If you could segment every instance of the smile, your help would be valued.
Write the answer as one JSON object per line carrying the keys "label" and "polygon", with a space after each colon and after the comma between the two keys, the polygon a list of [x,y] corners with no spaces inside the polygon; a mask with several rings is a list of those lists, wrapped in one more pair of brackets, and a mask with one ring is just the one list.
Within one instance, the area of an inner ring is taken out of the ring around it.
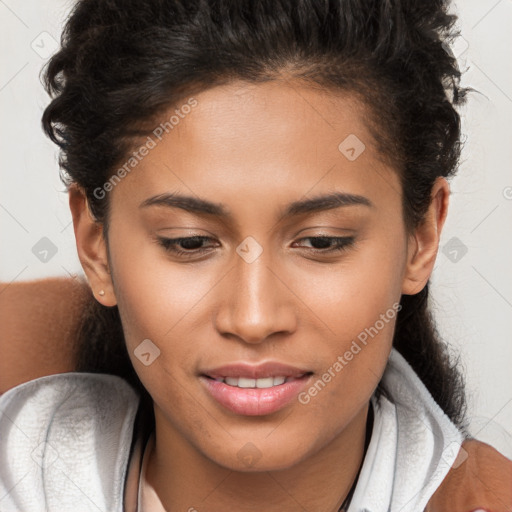
{"label": "smile", "polygon": [[303,375],[295,378],[283,376],[279,376],[255,379],[240,377],[239,378],[233,377],[218,378],[214,379],[218,382],[223,382],[230,386],[242,388],[257,388],[262,389],[269,388],[281,385],[286,382],[289,382],[297,378],[301,378]]}
{"label": "smile", "polygon": [[253,416],[260,416],[274,413],[283,408],[296,398],[301,391],[306,387],[312,372],[293,377],[278,376],[254,379],[243,377],[218,377],[214,378],[204,375],[199,377],[207,392],[217,405],[238,415]]}

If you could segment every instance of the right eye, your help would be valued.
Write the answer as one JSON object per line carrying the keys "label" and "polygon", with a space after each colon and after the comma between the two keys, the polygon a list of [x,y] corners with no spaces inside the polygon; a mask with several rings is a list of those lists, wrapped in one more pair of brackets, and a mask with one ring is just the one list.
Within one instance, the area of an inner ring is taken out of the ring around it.
{"label": "right eye", "polygon": [[156,237],[158,242],[167,251],[181,257],[190,257],[202,254],[212,248],[210,247],[204,247],[203,242],[214,239],[210,237],[202,236],[198,236],[175,238]]}

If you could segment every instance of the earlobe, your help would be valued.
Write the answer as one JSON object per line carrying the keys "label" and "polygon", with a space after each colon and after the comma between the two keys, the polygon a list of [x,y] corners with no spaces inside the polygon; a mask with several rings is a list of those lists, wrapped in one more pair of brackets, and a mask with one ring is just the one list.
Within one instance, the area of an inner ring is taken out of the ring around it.
{"label": "earlobe", "polygon": [[422,223],[416,228],[409,238],[407,260],[402,289],[402,294],[413,295],[419,292],[423,289],[431,275],[436,259],[442,230],[447,215],[450,191],[449,185],[444,177],[438,177],[432,189],[430,205]]}
{"label": "earlobe", "polygon": [[69,204],[72,216],[78,256],[96,300],[106,306],[113,306],[117,304],[110,273],[106,243],[103,236],[103,226],[92,216],[85,193],[79,186],[74,184],[69,187]]}

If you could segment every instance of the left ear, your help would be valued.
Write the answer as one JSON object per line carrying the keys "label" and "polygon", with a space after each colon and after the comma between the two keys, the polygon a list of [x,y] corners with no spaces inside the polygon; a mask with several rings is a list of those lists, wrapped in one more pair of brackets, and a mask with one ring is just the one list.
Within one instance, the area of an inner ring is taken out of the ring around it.
{"label": "left ear", "polygon": [[438,250],[441,233],[447,214],[449,201],[450,187],[445,177],[437,177],[432,188],[430,205],[424,219],[409,237],[407,263],[402,288],[402,294],[413,295],[421,291],[426,284],[433,270]]}

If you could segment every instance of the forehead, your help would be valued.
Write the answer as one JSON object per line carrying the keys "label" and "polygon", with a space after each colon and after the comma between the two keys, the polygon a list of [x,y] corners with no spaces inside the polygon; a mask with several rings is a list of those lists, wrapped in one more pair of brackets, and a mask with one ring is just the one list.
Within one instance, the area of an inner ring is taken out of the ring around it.
{"label": "forehead", "polygon": [[293,158],[300,159],[305,153],[337,150],[341,138],[356,133],[369,144],[373,143],[367,124],[369,109],[353,95],[327,91],[319,87],[307,86],[298,82],[272,81],[261,84],[237,82],[207,90],[196,96],[197,104],[190,116],[183,119],[177,127],[177,133],[187,140],[188,147],[198,146],[203,150],[215,150],[217,154],[225,151],[233,157],[240,156],[243,150],[263,149],[262,143],[266,151],[259,154],[260,159],[284,157],[284,149],[287,159]]}
{"label": "forehead", "polygon": [[221,202],[274,197],[278,202],[290,197],[334,189],[356,194],[379,192],[382,201],[391,193],[395,202],[400,199],[400,188],[396,172],[384,162],[374,143],[369,126],[370,110],[354,94],[329,91],[292,82],[273,81],[260,84],[238,82],[211,88],[184,100],[162,114],[150,136],[152,140],[151,148],[115,190],[113,195],[142,199],[150,195],[177,190],[202,196],[222,198]]}

